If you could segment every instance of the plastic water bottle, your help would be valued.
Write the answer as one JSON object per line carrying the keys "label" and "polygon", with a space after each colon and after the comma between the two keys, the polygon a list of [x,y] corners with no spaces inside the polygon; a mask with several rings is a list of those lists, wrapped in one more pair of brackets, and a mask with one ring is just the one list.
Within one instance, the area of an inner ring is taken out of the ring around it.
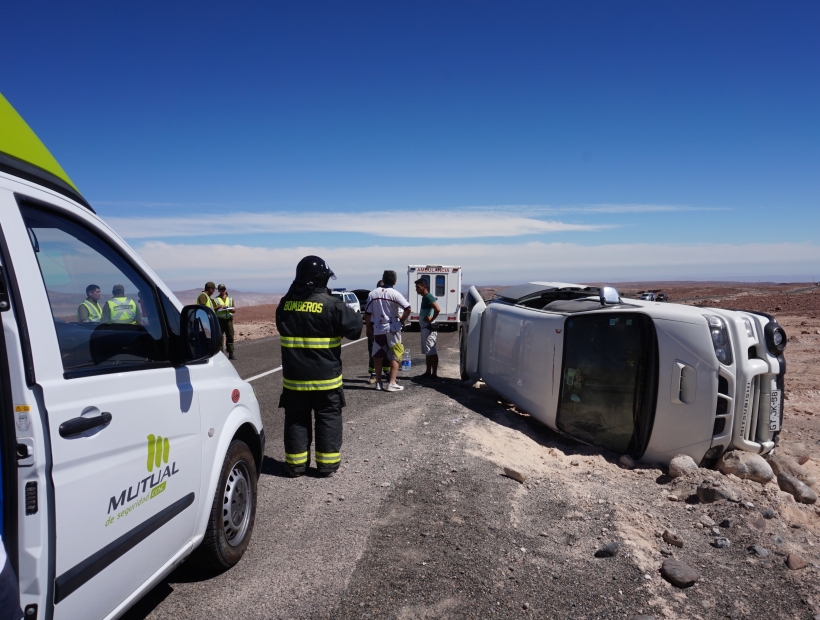
{"label": "plastic water bottle", "polygon": [[412,364],[411,355],[409,351],[405,349],[402,358],[401,366],[400,367],[402,371],[410,372]]}

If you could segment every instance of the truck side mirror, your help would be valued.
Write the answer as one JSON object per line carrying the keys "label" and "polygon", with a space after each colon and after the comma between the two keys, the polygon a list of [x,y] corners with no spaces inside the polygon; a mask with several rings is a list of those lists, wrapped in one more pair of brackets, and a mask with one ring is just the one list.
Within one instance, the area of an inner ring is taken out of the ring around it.
{"label": "truck side mirror", "polygon": [[184,364],[206,361],[221,351],[222,334],[219,322],[213,310],[201,305],[191,305],[183,308],[181,313],[180,332],[180,358]]}

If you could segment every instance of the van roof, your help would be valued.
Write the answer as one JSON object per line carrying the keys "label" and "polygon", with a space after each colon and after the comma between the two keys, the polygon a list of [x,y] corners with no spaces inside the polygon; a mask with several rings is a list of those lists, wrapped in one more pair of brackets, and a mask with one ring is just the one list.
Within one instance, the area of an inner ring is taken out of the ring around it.
{"label": "van roof", "polygon": [[4,129],[0,134],[0,171],[29,180],[59,192],[93,211],[64,170],[39,138],[4,96],[0,92],[0,126]]}

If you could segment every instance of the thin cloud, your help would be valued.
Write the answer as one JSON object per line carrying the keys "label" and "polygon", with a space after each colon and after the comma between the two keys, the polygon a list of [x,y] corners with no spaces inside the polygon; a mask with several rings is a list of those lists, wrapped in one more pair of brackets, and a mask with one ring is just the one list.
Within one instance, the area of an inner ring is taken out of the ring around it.
{"label": "thin cloud", "polygon": [[161,241],[149,241],[136,249],[156,272],[171,283],[196,283],[210,279],[228,282],[230,286],[247,290],[285,290],[292,279],[296,263],[303,255],[316,254],[327,260],[344,285],[373,284],[383,269],[390,268],[402,272],[407,264],[454,264],[463,266],[466,282],[514,283],[541,279],[586,282],[641,280],[750,278],[787,274],[811,278],[807,265],[820,263],[820,246],[808,243],[710,244],[630,244],[588,245],[569,243],[480,244],[476,243],[414,246],[381,245],[337,248],[311,247],[272,248],[231,245],[169,244]]}
{"label": "thin cloud", "polygon": [[[221,234],[288,233],[361,233],[384,237],[455,239],[489,237],[510,237],[534,234],[579,231],[590,232],[608,228],[608,225],[567,223],[562,221],[539,219],[504,210],[475,210],[423,211],[405,211],[395,214],[396,219],[389,213],[382,212],[332,213],[310,212],[303,213],[289,212],[206,214],[150,218],[107,217],[107,222],[126,239],[158,239],[172,237],[188,237]],[[429,226],[417,225],[422,221],[430,222]]]}

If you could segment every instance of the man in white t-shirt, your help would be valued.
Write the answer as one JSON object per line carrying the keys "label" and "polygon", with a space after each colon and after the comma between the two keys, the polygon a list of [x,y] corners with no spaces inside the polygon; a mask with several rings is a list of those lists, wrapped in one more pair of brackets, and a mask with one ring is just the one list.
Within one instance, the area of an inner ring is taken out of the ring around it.
{"label": "man in white t-shirt", "polygon": [[[396,350],[402,350],[401,341],[401,328],[411,312],[410,305],[404,297],[392,287],[397,283],[397,275],[395,271],[385,270],[382,279],[385,286],[376,288],[369,294],[365,308],[365,322],[368,337],[373,337],[373,354],[376,376],[376,390],[399,391],[405,389],[395,382],[401,360]],[[389,362],[389,383],[385,389],[382,384],[382,368],[385,360]]]}

